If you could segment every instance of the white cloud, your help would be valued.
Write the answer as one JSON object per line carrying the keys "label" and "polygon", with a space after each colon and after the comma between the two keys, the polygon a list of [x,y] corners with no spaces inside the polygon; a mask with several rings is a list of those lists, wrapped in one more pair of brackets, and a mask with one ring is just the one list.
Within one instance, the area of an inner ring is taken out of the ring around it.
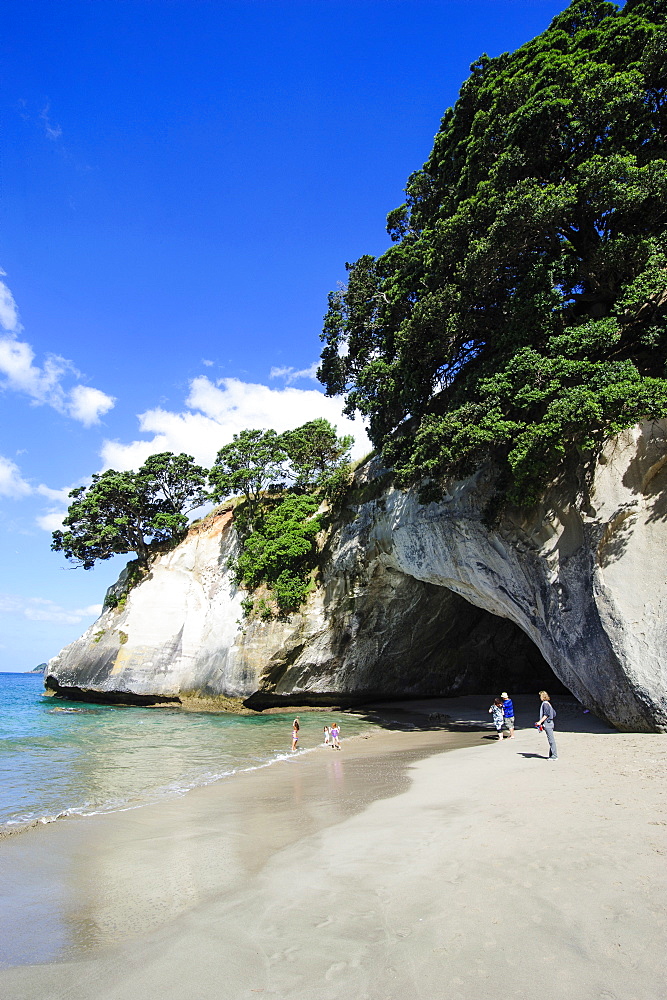
{"label": "white cloud", "polygon": [[50,533],[59,530],[63,530],[63,520],[67,512],[66,509],[51,509],[45,514],[37,516],[35,522],[41,529]]}
{"label": "white cloud", "polygon": [[[12,294],[10,290],[4,282],[0,281],[0,323],[5,330],[12,332],[16,331],[18,327],[18,311]],[[6,272],[0,268],[0,276],[6,276]]]}
{"label": "white cloud", "polygon": [[[341,399],[327,397],[317,390],[302,390],[290,386],[278,389],[232,378],[223,379],[216,383],[204,376],[192,380],[184,410],[176,412],[160,408],[151,409],[139,415],[139,431],[149,437],[128,442],[105,440],[101,453],[103,469],[114,468],[120,471],[138,468],[152,454],[164,451],[192,454],[197,462],[208,468],[212,465],[220,447],[232,440],[233,435],[247,428],[272,428],[278,432],[293,428],[317,417],[324,417],[336,426],[340,435],[351,434],[355,440],[352,450],[352,458],[364,457],[372,448],[360,417],[352,420],[342,415]],[[38,526],[48,532],[61,529],[68,505],[71,486],[58,490],[40,484],[34,491],[52,501],[48,510],[36,519]]]}
{"label": "white cloud", "polygon": [[11,336],[0,339],[0,374],[5,375],[5,387],[27,394],[38,404],[47,403],[61,412],[65,409],[65,393],[60,383],[63,376],[68,373],[78,374],[71,363],[56,355],[48,355],[42,368],[33,364],[34,352],[28,343],[20,341]]}
{"label": "white cloud", "polygon": [[16,498],[30,494],[32,490],[31,486],[22,478],[19,468],[14,462],[0,455],[0,495]]}
{"label": "white cloud", "polygon": [[47,102],[43,109],[40,111],[39,116],[43,126],[45,134],[50,140],[55,141],[62,137],[62,129],[60,125],[51,122],[50,115],[50,102]]}
{"label": "white cloud", "polygon": [[140,433],[152,435],[148,440],[137,440],[127,443],[106,440],[101,453],[104,468],[135,469],[151,454],[162,451],[185,452],[194,456],[196,461],[205,466],[212,464],[220,447],[232,440],[233,435],[247,428],[272,428],[278,432],[293,428],[318,417],[324,417],[337,427],[339,434],[352,434],[356,440],[352,453],[355,458],[366,455],[371,449],[361,418],[352,420],[342,415],[342,399],[325,397],[319,390],[304,390],[291,387],[276,389],[260,384],[244,382],[234,378],[226,378],[215,383],[203,375],[191,381],[189,395],[185,402],[187,410],[176,412],[156,408],[139,415]]}
{"label": "white cloud", "polygon": [[[98,423],[101,416],[113,407],[115,400],[100,390],[79,384],[68,390],[62,383],[66,376],[81,377],[72,362],[56,354],[48,354],[42,366],[34,364],[35,354],[30,344],[17,338],[22,331],[17,308],[12,293],[6,284],[0,280],[0,325],[7,335],[0,337],[0,376],[4,376],[4,384],[0,382],[0,388],[5,388],[27,394],[35,405],[49,405],[59,412],[67,415],[87,426]],[[0,276],[5,276],[5,272],[0,269]]]}
{"label": "white cloud", "polygon": [[36,524],[45,531],[50,532],[64,528],[62,523],[71,502],[69,494],[75,487],[87,484],[90,480],[86,479],[80,481],[73,486],[69,486],[59,489],[54,489],[42,484],[35,489],[35,493],[46,497],[51,503],[48,510],[43,514],[36,517]]}
{"label": "white cloud", "polygon": [[319,362],[315,361],[308,368],[297,370],[292,367],[272,367],[270,371],[270,379],[281,378],[285,380],[288,385],[299,379],[307,379],[316,380],[319,366]]}
{"label": "white cloud", "polygon": [[69,493],[75,487],[66,487],[59,489],[54,489],[42,484],[37,487],[35,492],[51,500],[67,505],[69,502]]}
{"label": "white cloud", "polygon": [[68,409],[69,415],[82,423],[87,427],[100,422],[100,416],[109,411],[115,404],[114,398],[95,388],[81,385],[77,385],[70,391]]}
{"label": "white cloud", "polygon": [[65,609],[49,599],[37,598],[25,598],[21,596],[8,594],[0,594],[0,613],[14,615],[20,615],[31,621],[43,621],[61,624],[78,624],[87,619],[92,621],[102,613],[102,605],[98,604],[88,606],[84,608]]}

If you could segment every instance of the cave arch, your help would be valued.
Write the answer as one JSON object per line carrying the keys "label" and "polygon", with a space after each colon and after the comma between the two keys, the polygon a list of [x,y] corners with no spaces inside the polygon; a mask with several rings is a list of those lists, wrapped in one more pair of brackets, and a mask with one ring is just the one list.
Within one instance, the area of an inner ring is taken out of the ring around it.
{"label": "cave arch", "polygon": [[373,701],[489,694],[506,690],[516,694],[535,694],[544,687],[554,694],[569,694],[529,636],[515,623],[475,605],[444,586],[423,581],[385,565],[360,588],[347,587],[347,602],[338,593],[330,595],[330,611],[326,623],[326,650],[316,641],[295,649],[290,645],[272,658],[260,680],[259,688],[244,703],[256,709],[282,704],[361,704]]}

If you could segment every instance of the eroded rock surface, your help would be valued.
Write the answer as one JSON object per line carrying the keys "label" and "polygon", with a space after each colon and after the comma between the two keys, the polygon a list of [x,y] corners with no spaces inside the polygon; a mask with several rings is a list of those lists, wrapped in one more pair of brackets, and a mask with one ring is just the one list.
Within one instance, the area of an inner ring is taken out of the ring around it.
{"label": "eroded rock surface", "polygon": [[622,729],[667,730],[667,590],[663,560],[667,547],[667,442],[664,424],[647,424],[625,433],[608,445],[597,467],[590,496],[549,497],[549,503],[527,517],[509,513],[495,531],[484,523],[483,512],[488,486],[483,473],[453,485],[442,503],[421,505],[415,492],[377,487],[375,499],[366,499],[381,472],[373,462],[358,472],[358,504],[345,513],[326,541],[321,583],[291,622],[241,623],[241,592],[233,585],[227,565],[238,545],[229,513],[205,521],[176,550],[158,557],[149,576],[130,592],[124,608],[105,612],[90,629],[49,663],[46,679],[51,686],[99,695],[170,699],[192,696],[239,698],[259,708],[268,704],[354,702],[380,697],[464,694],[492,689],[535,690],[553,683],[553,674],[586,705]]}

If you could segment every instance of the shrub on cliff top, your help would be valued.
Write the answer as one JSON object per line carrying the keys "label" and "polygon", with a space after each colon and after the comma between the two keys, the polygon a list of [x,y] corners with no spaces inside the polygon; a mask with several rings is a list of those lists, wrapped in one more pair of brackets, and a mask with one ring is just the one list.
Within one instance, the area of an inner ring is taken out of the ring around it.
{"label": "shrub on cliff top", "polygon": [[[264,583],[270,588],[279,615],[284,616],[297,609],[305,597],[315,549],[315,537],[321,528],[321,519],[316,516],[321,501],[317,496],[305,494],[288,496],[265,514],[259,526],[244,540],[242,551],[235,566],[237,579],[252,591]],[[247,613],[253,609],[251,602],[246,608]],[[264,618],[272,617],[265,612]]]}
{"label": "shrub on cliff top", "polygon": [[[104,607],[121,607],[128,593],[148,569],[154,553],[181,540],[189,526],[186,514],[208,502],[234,494],[243,498],[233,513],[242,551],[234,566],[237,582],[252,591],[265,584],[268,594],[257,602],[260,618],[284,617],[298,608],[305,596],[316,560],[315,537],[322,527],[322,516],[317,514],[324,500],[331,506],[346,489],[350,479],[349,452],[353,438],[336,436],[336,428],[320,417],[280,436],[274,430],[243,430],[219,451],[214,466],[207,475],[213,491],[206,490],[207,472],[186,455],[160,454],[150,456],[138,472],[109,471],[93,475],[91,484],[73,490],[63,530],[53,532],[52,548],[87,569],[116,554],[137,553],[136,568],[127,575],[125,591],[107,594]],[[250,614],[256,601],[250,596],[243,603],[244,615]]]}
{"label": "shrub on cliff top", "polygon": [[210,476],[217,498],[230,491],[242,494],[244,500],[235,511],[235,522],[241,539],[241,552],[234,566],[237,582],[252,591],[264,584],[270,593],[256,601],[250,596],[243,603],[244,616],[256,611],[263,620],[286,616],[297,609],[305,597],[317,556],[315,537],[322,527],[322,515],[317,516],[323,500],[333,504],[350,482],[349,451],[354,439],[350,437],[337,437],[336,428],[320,417],[282,435],[267,430],[248,430],[234,436],[234,440],[220,450]]}
{"label": "shrub on cliff top", "polygon": [[395,245],[377,259],[367,254],[349,266],[348,287],[331,294],[322,337],[325,342],[319,376],[330,395],[345,393],[348,414],[358,410],[370,419],[370,435],[404,484],[422,483],[424,497],[437,497],[444,475],[465,473],[489,455],[500,469],[499,488],[511,503],[532,504],[559,470],[566,448],[589,458],[604,438],[644,417],[667,415],[667,0],[630,0],[622,10],[602,0],[575,0],[542,34],[513,53],[476,61],[454,107],[446,111],[428,162],[408,179],[406,203],[388,215],[388,229]]}

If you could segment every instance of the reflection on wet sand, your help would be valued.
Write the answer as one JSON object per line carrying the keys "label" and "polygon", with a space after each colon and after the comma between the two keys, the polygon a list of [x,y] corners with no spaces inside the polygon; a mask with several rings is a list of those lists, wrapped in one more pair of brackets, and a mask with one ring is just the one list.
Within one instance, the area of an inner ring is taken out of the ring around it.
{"label": "reflection on wet sand", "polygon": [[[9,877],[1,888],[4,917],[0,923],[0,961],[5,965],[72,959],[130,938],[141,937],[210,899],[231,893],[264,867],[268,859],[297,841],[313,836],[379,799],[395,796],[409,787],[408,764],[448,746],[478,743],[478,735],[383,733],[369,740],[346,741],[345,754],[333,756],[326,750],[295,756],[269,768],[239,775],[158,805],[106,816],[70,819],[10,839],[1,845]],[[404,740],[409,739],[412,749],[406,750]]]}

